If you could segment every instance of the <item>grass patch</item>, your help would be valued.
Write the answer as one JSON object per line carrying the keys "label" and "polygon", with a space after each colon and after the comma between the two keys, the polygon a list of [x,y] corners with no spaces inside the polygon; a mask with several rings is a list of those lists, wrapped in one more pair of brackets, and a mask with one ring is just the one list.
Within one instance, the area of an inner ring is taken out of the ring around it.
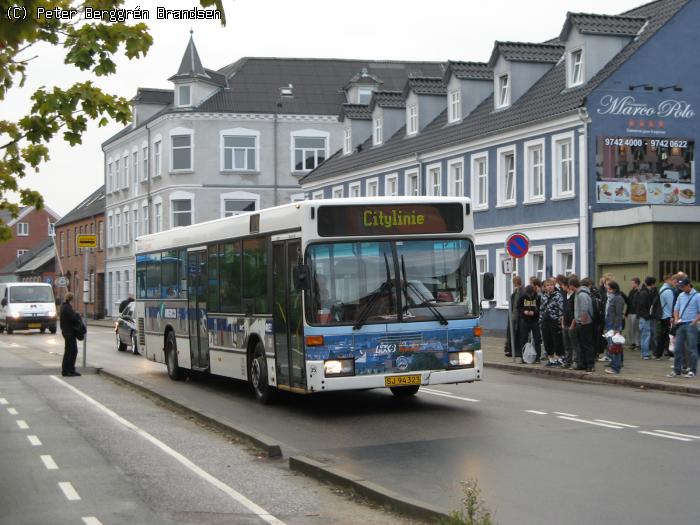
{"label": "grass patch", "polygon": [[448,518],[439,521],[438,525],[496,525],[491,513],[486,506],[481,496],[481,491],[475,478],[461,482],[463,493],[462,504],[462,508],[449,514]]}

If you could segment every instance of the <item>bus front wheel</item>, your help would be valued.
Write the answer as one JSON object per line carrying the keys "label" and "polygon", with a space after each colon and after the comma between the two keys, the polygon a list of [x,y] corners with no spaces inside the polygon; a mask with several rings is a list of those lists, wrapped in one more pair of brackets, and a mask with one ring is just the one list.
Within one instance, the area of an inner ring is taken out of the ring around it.
{"label": "bus front wheel", "polygon": [[174,334],[171,330],[166,337],[166,355],[165,357],[168,374],[171,379],[176,381],[183,380],[185,376],[184,370],[178,366],[176,339]]}
{"label": "bus front wheel", "polygon": [[276,392],[274,388],[270,386],[268,379],[267,366],[264,345],[258,341],[254,349],[250,365],[249,378],[258,401],[264,404],[269,404],[273,402]]}
{"label": "bus front wheel", "polygon": [[414,386],[394,387],[390,387],[391,392],[398,398],[405,398],[413,396],[418,392],[420,386],[416,385]]}

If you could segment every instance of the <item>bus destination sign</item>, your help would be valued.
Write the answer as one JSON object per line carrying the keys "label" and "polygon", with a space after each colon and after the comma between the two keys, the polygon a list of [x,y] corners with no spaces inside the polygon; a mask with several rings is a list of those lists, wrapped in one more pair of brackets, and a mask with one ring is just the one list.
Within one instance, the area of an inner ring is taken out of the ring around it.
{"label": "bus destination sign", "polygon": [[318,232],[321,237],[344,236],[370,236],[457,233],[463,231],[463,221],[464,211],[461,203],[441,203],[435,204],[362,205],[332,206],[319,206],[318,211]]}

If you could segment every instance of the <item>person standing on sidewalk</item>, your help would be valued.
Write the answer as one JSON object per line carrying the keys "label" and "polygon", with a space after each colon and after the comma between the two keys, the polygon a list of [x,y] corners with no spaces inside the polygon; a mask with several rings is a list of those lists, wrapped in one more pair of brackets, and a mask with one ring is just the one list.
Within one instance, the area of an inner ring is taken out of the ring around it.
{"label": "person standing on sidewalk", "polygon": [[[625,301],[620,292],[619,284],[613,280],[607,282],[607,296],[605,322],[606,333],[613,332],[614,335],[618,335],[622,332],[625,305]],[[612,336],[607,338],[609,347],[608,352],[611,360],[609,368],[605,368],[605,372],[611,374],[619,374],[621,370],[623,358],[622,349],[622,345],[613,344]]]}
{"label": "person standing on sidewalk", "polygon": [[583,286],[577,278],[572,278],[570,282],[576,289],[574,304],[574,315],[577,339],[580,347],[580,361],[575,370],[584,370],[590,373],[594,371],[595,361],[595,356],[593,318],[593,303],[590,290],[587,286]]}
{"label": "person standing on sidewalk", "polygon": [[564,355],[561,326],[561,320],[563,312],[563,300],[562,295],[556,288],[554,279],[550,278],[545,281],[544,286],[544,294],[542,295],[540,309],[540,326],[545,352],[548,357],[548,361],[544,366],[551,367],[561,366],[563,363],[562,359]]}
{"label": "person standing on sidewalk", "polygon": [[524,293],[520,298],[518,302],[519,319],[518,330],[518,335],[516,351],[516,357],[522,357],[522,350],[531,335],[536,353],[536,363],[539,362],[541,354],[541,342],[537,333],[539,329],[538,323],[539,319],[540,303],[540,298],[531,284],[524,288]]}
{"label": "person standing on sidewalk", "polygon": [[655,320],[651,318],[650,310],[656,293],[655,284],[657,280],[653,277],[649,276],[645,278],[644,284],[641,288],[638,295],[637,311],[636,311],[639,322],[641,337],[641,351],[642,359],[649,360],[652,354],[655,350]]}
{"label": "person standing on sidewalk", "polygon": [[564,296],[562,320],[562,337],[565,354],[564,363],[564,367],[569,368],[577,368],[580,364],[580,350],[578,346],[578,341],[576,337],[576,330],[574,316],[575,288],[571,283],[572,278],[577,279],[576,275],[572,275],[563,282],[562,286],[565,296]]}
{"label": "person standing on sidewalk", "polygon": [[75,364],[78,352],[75,330],[76,325],[81,322],[79,315],[73,309],[71,303],[73,296],[72,292],[67,292],[64,298],[64,302],[60,310],[60,326],[64,342],[64,353],[62,363],[62,376],[80,376],[81,374],[75,370]]}
{"label": "person standing on sidewalk", "polygon": [[634,276],[631,280],[631,289],[628,295],[628,314],[627,318],[628,334],[628,339],[631,345],[631,348],[635,349],[640,347],[640,343],[639,320],[637,316],[638,298],[640,283],[640,279]]}
{"label": "person standing on sidewalk", "polygon": [[682,372],[682,365],[684,348],[688,356],[687,366],[690,370],[683,375],[690,378],[697,376],[698,352],[698,323],[700,323],[700,295],[692,286],[688,278],[679,280],[679,285],[683,291],[679,296],[674,311],[674,324],[676,328],[676,348],[674,354],[674,369],[667,377],[679,377]]}
{"label": "person standing on sidewalk", "polygon": [[664,356],[670,356],[669,348],[670,332],[673,316],[673,307],[676,295],[674,283],[671,274],[664,274],[664,283],[659,291],[659,299],[662,310],[662,314],[659,323],[659,335],[656,348],[654,354],[654,359],[660,359]]}
{"label": "person standing on sidewalk", "polygon": [[517,332],[519,319],[518,308],[518,303],[523,291],[521,278],[515,274],[512,278],[513,291],[510,296],[509,309],[510,307],[510,323],[511,323],[506,332],[506,340],[504,350],[506,357],[511,357],[512,355],[511,333],[516,345],[518,340]]}

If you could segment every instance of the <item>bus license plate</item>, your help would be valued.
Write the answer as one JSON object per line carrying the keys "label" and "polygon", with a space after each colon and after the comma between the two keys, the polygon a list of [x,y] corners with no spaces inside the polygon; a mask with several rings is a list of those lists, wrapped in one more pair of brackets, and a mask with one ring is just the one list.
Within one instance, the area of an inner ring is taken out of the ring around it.
{"label": "bus license plate", "polygon": [[41,328],[41,323],[28,323],[28,328],[32,329],[35,328]]}
{"label": "bus license plate", "polygon": [[395,386],[421,385],[421,374],[415,375],[389,376],[385,377],[385,385],[390,387]]}

